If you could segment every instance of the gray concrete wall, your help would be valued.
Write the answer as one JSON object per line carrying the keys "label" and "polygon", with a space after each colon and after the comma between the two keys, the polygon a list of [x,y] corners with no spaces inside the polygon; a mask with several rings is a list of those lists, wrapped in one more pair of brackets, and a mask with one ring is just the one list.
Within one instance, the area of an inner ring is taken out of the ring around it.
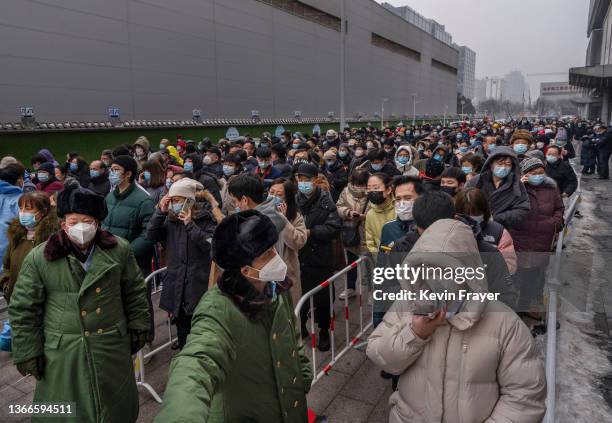
{"label": "gray concrete wall", "polygon": [[[255,0],[1,0],[0,25],[0,121],[16,121],[21,106],[33,106],[38,121],[104,120],[108,106],[120,107],[123,119],[190,119],[192,109],[200,108],[204,117],[247,118],[253,108],[259,110],[262,117],[292,117],[295,110],[301,110],[304,117],[324,117],[329,110],[339,114],[339,32],[297,17]],[[442,114],[445,103],[455,113],[457,76],[431,67],[431,57],[457,68],[457,52],[370,0],[348,0],[346,108],[348,118],[361,111],[371,116],[380,109],[382,97],[391,99],[385,106],[386,114],[412,114],[412,93],[418,93],[423,100],[417,107],[417,114]],[[372,32],[421,52],[420,62],[371,45]],[[307,0],[302,1],[338,17],[340,9],[340,0]]]}

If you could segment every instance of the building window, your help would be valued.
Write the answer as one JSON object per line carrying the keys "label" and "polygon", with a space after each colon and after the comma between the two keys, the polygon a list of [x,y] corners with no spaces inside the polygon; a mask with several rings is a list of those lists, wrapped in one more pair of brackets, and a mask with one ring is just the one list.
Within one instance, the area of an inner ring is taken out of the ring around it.
{"label": "building window", "polygon": [[432,58],[431,63],[432,67],[451,73],[456,75],[458,72],[456,68],[437,60]]}
{"label": "building window", "polygon": [[335,16],[296,0],[257,0],[290,14],[332,29],[340,32],[341,28],[341,19]]}
{"label": "building window", "polygon": [[371,39],[371,43],[376,46],[382,48],[386,49],[390,51],[418,61],[421,59],[421,54],[417,51],[385,38],[377,34],[372,33]]}

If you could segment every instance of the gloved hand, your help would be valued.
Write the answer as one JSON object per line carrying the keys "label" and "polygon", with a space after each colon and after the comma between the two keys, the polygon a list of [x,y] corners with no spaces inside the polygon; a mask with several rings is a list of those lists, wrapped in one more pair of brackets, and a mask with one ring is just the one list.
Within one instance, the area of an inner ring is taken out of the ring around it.
{"label": "gloved hand", "polygon": [[37,356],[26,361],[19,363],[15,363],[16,367],[22,376],[32,375],[36,380],[41,380],[44,372],[44,356]]}
{"label": "gloved hand", "polygon": [[148,331],[129,331],[131,346],[131,354],[135,354],[141,349],[143,348],[147,341],[148,337]]}

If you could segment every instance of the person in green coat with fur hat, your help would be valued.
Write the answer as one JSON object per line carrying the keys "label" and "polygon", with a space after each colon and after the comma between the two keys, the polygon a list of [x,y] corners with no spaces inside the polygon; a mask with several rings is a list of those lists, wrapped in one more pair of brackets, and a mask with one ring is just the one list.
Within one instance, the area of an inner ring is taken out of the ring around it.
{"label": "person in green coat with fur hat", "polygon": [[48,414],[35,416],[35,421],[116,422],[135,422],[138,415],[139,403],[131,356],[144,345],[149,328],[149,314],[144,281],[128,242],[100,229],[100,223],[107,213],[104,198],[74,183],[58,194],[57,213],[61,219],[61,230],[52,235],[48,241],[37,246],[25,258],[12,294],[9,313],[13,333],[12,346],[14,364],[22,375],[32,375],[37,381],[33,404],[71,404],[71,414],[61,416]]}
{"label": "person in green coat with fur hat", "polygon": [[279,235],[270,219],[254,209],[235,214],[223,220],[216,228],[213,239],[213,259],[224,271],[216,286],[205,294],[196,308],[186,346],[173,360],[161,410],[155,421],[159,423],[176,422],[279,422],[294,423],[307,422],[306,394],[310,387],[312,378],[310,363],[304,352],[292,307],[289,290],[291,283],[286,277],[286,265],[274,248]]}

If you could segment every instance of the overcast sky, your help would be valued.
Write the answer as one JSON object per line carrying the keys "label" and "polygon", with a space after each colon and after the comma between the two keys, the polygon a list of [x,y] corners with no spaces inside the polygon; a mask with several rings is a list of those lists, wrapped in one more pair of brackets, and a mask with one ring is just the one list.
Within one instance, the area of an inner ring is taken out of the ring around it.
{"label": "overcast sky", "polygon": [[476,77],[493,76],[501,76],[513,70],[521,70],[524,74],[539,73],[565,72],[565,75],[530,77],[526,80],[530,85],[532,97],[537,97],[539,93],[539,83],[545,81],[568,81],[567,71],[570,67],[584,66],[587,42],[586,34],[589,0],[384,0],[396,6],[408,5],[426,17],[431,18],[446,26],[446,30],[453,36],[453,41],[461,45],[466,45],[476,51]]}

